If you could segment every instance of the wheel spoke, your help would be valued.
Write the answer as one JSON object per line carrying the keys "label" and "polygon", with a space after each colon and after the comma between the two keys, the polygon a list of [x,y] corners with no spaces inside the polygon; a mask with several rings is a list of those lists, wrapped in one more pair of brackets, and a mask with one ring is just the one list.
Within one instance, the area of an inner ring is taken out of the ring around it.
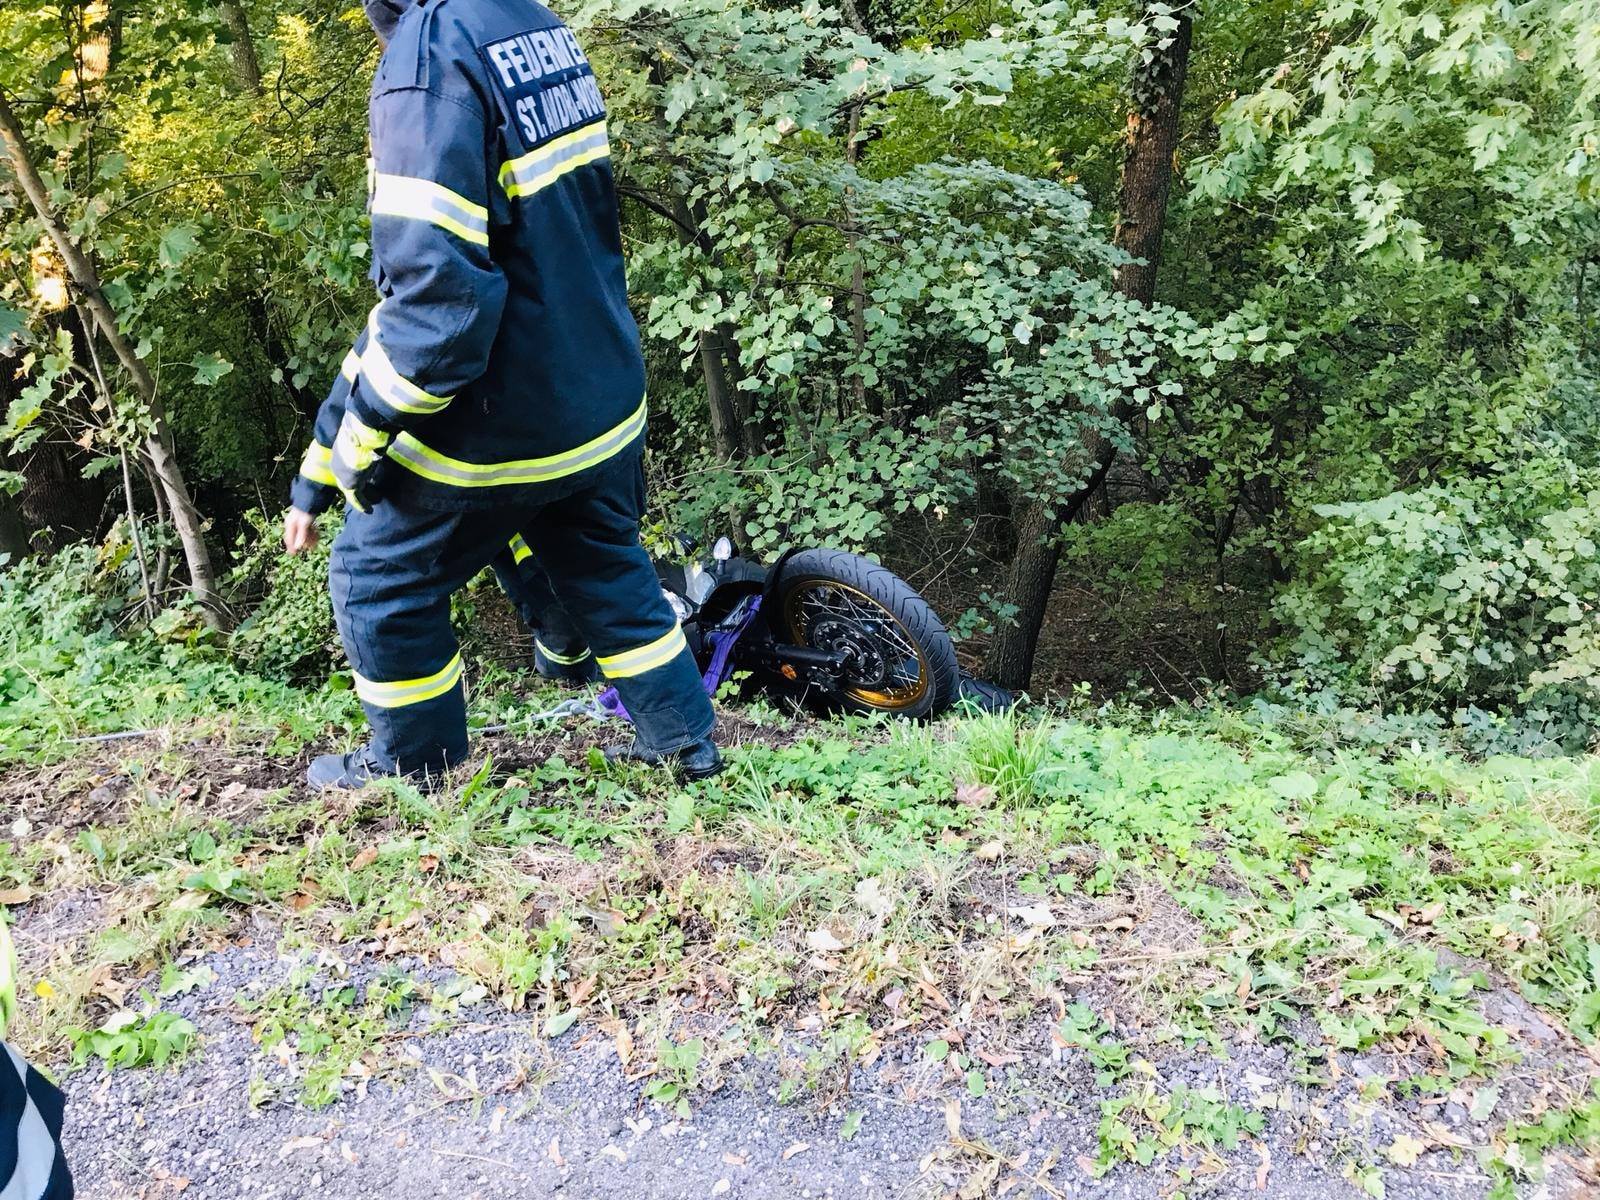
{"label": "wheel spoke", "polygon": [[873,658],[882,662],[880,682],[846,684],[846,692],[870,706],[895,708],[909,706],[922,696],[927,689],[926,667],[919,648],[894,614],[867,595],[845,585],[827,580],[815,580],[803,585],[787,602],[792,632],[796,639],[819,649],[846,649],[836,635],[822,634],[823,644],[819,644],[817,633],[820,624],[835,625],[850,631],[846,638],[857,638],[870,645]]}

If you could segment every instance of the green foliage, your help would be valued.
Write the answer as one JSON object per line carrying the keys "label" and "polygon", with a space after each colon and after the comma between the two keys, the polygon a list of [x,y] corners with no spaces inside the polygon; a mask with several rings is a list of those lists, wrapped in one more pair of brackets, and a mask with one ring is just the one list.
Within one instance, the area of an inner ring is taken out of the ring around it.
{"label": "green foliage", "polygon": [[1121,1159],[1146,1167],[1176,1148],[1185,1151],[1194,1146],[1232,1151],[1243,1136],[1260,1134],[1265,1126],[1265,1114],[1228,1102],[1215,1087],[1191,1088],[1179,1083],[1167,1094],[1151,1083],[1146,1083],[1117,1098],[1101,1103],[1102,1118],[1098,1130],[1100,1149],[1097,1167],[1102,1172]]}
{"label": "green foliage", "polygon": [[115,536],[102,546],[74,545],[50,559],[33,558],[0,569],[0,759],[61,753],[63,738],[167,725],[178,720],[222,720],[279,731],[287,747],[297,748],[332,721],[349,722],[357,711],[351,692],[306,694],[237,667],[190,609],[172,608],[147,629],[124,635],[117,625],[128,618],[137,594],[138,574],[129,542]]}
{"label": "green foliage", "polygon": [[312,550],[292,558],[283,552],[279,525],[272,514],[258,510],[247,514],[245,531],[240,535],[229,585],[239,593],[254,600],[249,616],[234,630],[229,646],[242,665],[267,677],[293,682],[319,683],[329,678],[330,668],[342,663],[343,657],[327,590],[328,555],[342,525],[342,515],[332,510],[319,519],[320,543]]}
{"label": "green foliage", "polygon": [[1600,1143],[1600,1085],[1594,1085],[1589,1095],[1568,1106],[1551,1108],[1536,1122],[1529,1124],[1514,1122],[1506,1128],[1503,1145],[1484,1153],[1493,1186],[1489,1194],[1492,1200],[1514,1200],[1519,1180],[1542,1180],[1545,1176],[1545,1152],[1572,1146],[1591,1153]]}
{"label": "green foliage", "polygon": [[697,1038],[678,1043],[664,1038],[658,1043],[656,1075],[645,1087],[645,1098],[675,1110],[682,1117],[687,1119],[690,1114],[689,1095],[699,1086],[699,1067],[705,1051],[704,1039]]}
{"label": "green foliage", "polygon": [[[1600,227],[1600,35],[1583,0],[1361,6],[1349,0],[1253,0],[1198,14],[1156,305],[1119,296],[1113,236],[1130,106],[1148,99],[1149,74],[1130,71],[1168,48],[1179,17],[1167,4],[844,5],[590,0],[570,13],[605,89],[633,293],[648,359],[654,469],[665,527],[734,533],[757,552],[829,542],[898,562],[940,559],[952,626],[973,637],[1021,613],[995,577],[1014,559],[1018,507],[1073,497],[1107,442],[1139,468],[1113,480],[1109,521],[1058,531],[1065,572],[1102,599],[1127,642],[1178,610],[1191,616],[1200,670],[1234,683],[1239,641],[1262,642],[1264,675],[1299,702],[1435,706],[1485,730],[1528,714],[1575,746],[1593,703],[1592,463],[1600,449],[1594,247]],[[308,435],[308,419],[371,301],[363,174],[366,84],[378,51],[358,9],[326,0],[242,4],[269,86],[256,95],[240,83],[216,6],[159,0],[142,6],[32,5],[0,11],[0,83],[21,114],[57,211],[99,262],[106,293],[159,383],[180,457],[221,543],[236,547],[233,589],[246,621],[227,646],[171,667],[195,673],[162,704],[252,693],[262,679],[321,685],[339,658],[322,586],[326,552],[283,560],[271,518]],[[34,495],[45,458],[112,481],[153,420],[113,362],[105,396],[38,223],[23,203],[0,205],[0,253],[16,268],[0,281],[0,492]],[[51,616],[32,612],[19,666],[0,668],[0,708],[41,701],[4,739],[102,728],[154,710],[154,698],[116,697],[103,681],[198,633],[186,613],[115,650],[93,630],[131,620],[135,578],[125,556]],[[88,669],[46,721],[41,691],[67,675],[46,643],[55,635]],[[324,712],[354,712],[349,696],[324,695]],[[146,520],[149,545],[171,544],[171,531]],[[1269,607],[1282,636],[1261,637]]]}
{"label": "green foliage", "polygon": [[[362,987],[336,980],[319,982],[310,968],[297,967],[285,984],[255,995],[241,995],[239,1005],[251,1020],[254,1040],[268,1051],[281,1047],[298,1078],[299,1097],[310,1108],[323,1108],[340,1098],[353,1068],[365,1060],[369,1065],[362,1077],[371,1075],[371,1064],[385,1065],[378,1052],[388,1036],[405,1025],[416,996],[417,986],[404,974],[392,969]],[[257,1108],[278,1093],[279,1082],[259,1079],[252,1086],[252,1104]]]}
{"label": "green foliage", "polygon": [[1299,549],[1305,572],[1279,598],[1275,614],[1294,632],[1289,650],[1313,682],[1358,691],[1365,688],[1416,705],[1543,705],[1591,729],[1600,697],[1600,556],[1600,479],[1552,454],[1512,472],[1318,509],[1326,521]]}
{"label": "green foliage", "polygon": [[76,1028],[66,1030],[65,1034],[72,1046],[74,1065],[81,1065],[92,1056],[102,1059],[110,1070],[148,1066],[161,1067],[184,1056],[195,1044],[197,1032],[193,1022],[169,1012],[159,1011],[143,1014],[124,1010],[110,1016],[99,1028],[92,1030]]}

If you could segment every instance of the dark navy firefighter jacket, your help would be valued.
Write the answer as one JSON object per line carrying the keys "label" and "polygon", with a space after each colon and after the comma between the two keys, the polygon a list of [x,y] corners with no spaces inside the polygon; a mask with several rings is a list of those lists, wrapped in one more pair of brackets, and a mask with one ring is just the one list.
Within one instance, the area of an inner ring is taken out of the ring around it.
{"label": "dark navy firefighter jacket", "polygon": [[321,411],[292,496],[296,507],[318,513],[334,499],[330,449],[346,408],[371,427],[394,432],[384,489],[412,488],[429,507],[462,509],[533,500],[552,485],[637,445],[645,427],[644,372],[638,329],[629,308],[604,108],[590,65],[569,29],[535,0],[426,0],[402,13],[382,58],[371,96],[369,194],[375,279],[380,297]]}

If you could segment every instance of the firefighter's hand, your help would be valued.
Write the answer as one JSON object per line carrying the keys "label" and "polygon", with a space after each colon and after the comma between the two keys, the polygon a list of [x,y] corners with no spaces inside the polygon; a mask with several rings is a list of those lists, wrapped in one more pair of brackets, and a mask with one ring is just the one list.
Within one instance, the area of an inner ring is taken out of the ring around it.
{"label": "firefighter's hand", "polygon": [[331,469],[340,489],[349,503],[361,512],[370,512],[372,507],[381,497],[381,485],[388,447],[393,439],[392,433],[368,426],[352,413],[346,411],[333,445]]}
{"label": "firefighter's hand", "polygon": [[319,532],[312,515],[300,509],[291,507],[285,515],[283,539],[284,547],[288,554],[297,555],[315,548],[319,539]]}

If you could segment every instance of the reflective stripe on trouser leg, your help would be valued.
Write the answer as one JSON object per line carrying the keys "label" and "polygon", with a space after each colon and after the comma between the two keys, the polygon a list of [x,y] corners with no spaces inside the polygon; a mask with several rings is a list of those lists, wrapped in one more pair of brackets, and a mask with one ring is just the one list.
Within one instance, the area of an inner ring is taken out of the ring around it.
{"label": "reflective stripe on trouser leg", "polygon": [[554,664],[562,666],[572,666],[588,662],[591,657],[591,653],[587,648],[583,648],[574,653],[564,653],[556,651],[546,644],[541,636],[536,641],[537,650],[545,659]]}
{"label": "reflective stripe on trouser leg", "polygon": [[[492,565],[503,590],[535,637],[535,665],[545,674],[586,681],[593,676],[592,656],[587,644],[555,594],[548,577],[537,561],[523,536],[519,534],[512,538],[507,549],[497,554]],[[570,667],[583,667],[581,671],[570,671]]]}
{"label": "reflective stripe on trouser leg", "polygon": [[[606,677],[615,687],[634,724],[641,742],[655,751],[666,753],[697,742],[710,732],[715,720],[709,699],[705,696],[699,670],[680,630],[674,629],[676,637],[672,642],[678,649],[659,664],[634,674]],[[602,674],[607,670],[600,657]]]}
{"label": "reflective stripe on trouser leg", "polygon": [[456,555],[455,546],[472,542],[471,530],[463,529],[461,514],[436,512],[414,507],[394,498],[374,507],[371,513],[350,512],[330,559],[329,582],[336,618],[371,728],[373,752],[382,770],[407,774],[437,773],[465,758],[468,748],[462,664],[449,619],[449,595],[483,564],[480,558]]}
{"label": "reflective stripe on trouser leg", "polygon": [[368,679],[358,672],[354,673],[356,692],[365,705],[383,708],[401,708],[432,700],[446,693],[461,682],[463,671],[461,656],[457,652],[444,667],[428,675],[405,680],[386,682]]}
{"label": "reflective stripe on trouser leg", "polygon": [[[373,734],[373,746],[384,768],[404,774],[439,773],[465,758],[466,701],[464,683],[459,674],[445,691],[429,695],[424,699],[395,703],[375,703],[363,698],[363,707]],[[461,741],[456,744],[452,731],[461,730]]]}

